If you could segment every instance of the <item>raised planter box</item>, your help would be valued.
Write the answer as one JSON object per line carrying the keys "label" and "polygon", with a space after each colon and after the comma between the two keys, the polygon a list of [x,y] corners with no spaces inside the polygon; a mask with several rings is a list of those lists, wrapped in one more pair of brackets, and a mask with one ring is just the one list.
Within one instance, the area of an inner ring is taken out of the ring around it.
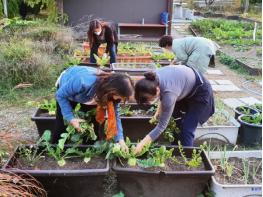
{"label": "raised planter box", "polygon": [[[120,116],[124,133],[124,135],[129,137],[129,139],[133,142],[137,142],[145,137],[151,130],[155,128],[156,125],[149,123],[152,117],[152,115],[138,115],[130,116],[122,115]],[[142,105],[132,104],[130,110],[142,110],[146,111],[150,109],[151,107],[151,105]],[[164,139],[162,134],[158,139],[157,142],[160,143],[167,143],[168,141],[169,140]]]}
{"label": "raised planter box", "polygon": [[[3,168],[3,169],[16,174],[21,174],[25,173],[30,175],[37,179],[44,187],[47,192],[49,197],[55,197],[59,196],[68,197],[95,197],[93,196],[103,197],[104,190],[103,187],[103,182],[105,177],[109,171],[109,161],[105,159],[105,167],[98,169],[77,169],[71,170],[73,169],[53,170],[42,170],[38,169],[34,170],[21,170],[16,168],[12,168],[16,163],[18,158],[18,147],[14,153],[9,159]],[[86,148],[90,146],[81,146],[81,148]]]}
{"label": "raised planter box", "polygon": [[143,75],[144,72],[152,71],[156,70],[157,67],[156,66],[154,63],[113,63],[112,66],[114,72],[121,73],[126,73],[130,75]]}
{"label": "raised planter box", "polygon": [[[203,151],[201,155],[205,170],[201,171],[192,171],[188,170],[176,171],[170,171],[150,169],[132,168],[125,168],[118,165],[118,161],[115,161],[113,165],[113,170],[116,172],[118,181],[120,186],[120,190],[123,191],[126,197],[135,197],[139,196],[148,197],[159,197],[163,196],[168,197],[180,197],[184,196],[191,197],[195,197],[202,192],[206,185],[209,180],[215,171],[211,163]],[[187,157],[191,157],[192,152],[194,148],[184,148]],[[173,155],[179,155],[178,147],[177,149],[176,146]]]}
{"label": "raised planter box", "polygon": [[[213,142],[213,140],[214,140],[223,144],[231,144],[235,145],[237,141],[238,133],[238,132],[240,125],[233,117],[229,117],[231,118],[229,120],[232,125],[232,126],[223,125],[213,126],[198,126],[195,133],[195,139],[194,143],[199,145],[203,143],[203,141],[209,141]],[[226,112],[225,115],[226,116],[227,116]]]}
{"label": "raised planter box", "polygon": [[[35,122],[36,124],[39,136],[42,136],[45,130],[49,130],[52,132],[54,132],[56,128],[56,116],[50,116],[47,111],[48,110],[39,109],[38,108],[36,112],[31,118],[31,120]],[[85,113],[86,112],[95,108],[96,108],[96,105],[82,105],[82,109]],[[93,122],[95,131],[97,131],[99,127],[99,125],[96,121],[94,116],[94,121],[91,122]]]}
{"label": "raised planter box", "polygon": [[[243,185],[239,184],[234,185],[234,184],[231,185],[221,184],[216,180],[214,176],[212,177],[211,186],[211,190],[215,193],[215,197],[225,197],[229,196],[234,197],[245,197],[252,196],[250,197],[262,196],[262,185],[252,184],[246,184],[248,185],[242,184]],[[226,152],[226,156],[229,157],[234,157],[243,158],[243,159],[251,157],[258,158],[262,158],[262,152],[261,150],[255,151],[256,150],[251,150],[249,151],[230,151]],[[223,152],[219,152],[215,151],[217,152],[210,152],[209,154],[209,158],[212,159],[220,159]]]}

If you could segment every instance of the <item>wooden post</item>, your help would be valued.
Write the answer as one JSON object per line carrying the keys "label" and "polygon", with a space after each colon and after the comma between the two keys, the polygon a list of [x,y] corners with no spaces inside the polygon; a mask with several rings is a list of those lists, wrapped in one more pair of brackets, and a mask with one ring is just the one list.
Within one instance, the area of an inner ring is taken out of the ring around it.
{"label": "wooden post", "polygon": [[8,17],[7,2],[7,0],[3,0],[4,8],[4,13],[5,17]]}
{"label": "wooden post", "polygon": [[253,41],[257,40],[256,39],[256,34],[258,26],[258,23],[256,21],[255,24],[253,34]]}

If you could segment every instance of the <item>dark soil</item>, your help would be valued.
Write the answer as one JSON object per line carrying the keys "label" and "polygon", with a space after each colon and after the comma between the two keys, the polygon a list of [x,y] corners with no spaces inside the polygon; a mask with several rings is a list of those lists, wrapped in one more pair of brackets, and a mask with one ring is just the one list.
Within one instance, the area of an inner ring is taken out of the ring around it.
{"label": "dark soil", "polygon": [[176,156],[177,161],[179,161],[179,163],[176,163],[170,159],[167,159],[166,163],[165,161],[165,167],[155,167],[143,168],[137,165],[135,166],[129,166],[127,162],[127,161],[122,160],[121,163],[119,161],[117,164],[118,167],[125,168],[142,169],[148,171],[201,171],[205,170],[205,167],[203,163],[198,167],[196,167],[192,168],[180,163],[184,163],[182,157],[178,156]]}
{"label": "dark soil", "polygon": [[[231,177],[228,177],[220,165],[220,160],[218,159],[213,159],[211,160],[213,165],[214,165],[216,170],[215,177],[218,182],[222,184],[228,184],[226,185],[235,184],[245,184],[244,176],[242,159],[234,157],[228,159],[229,164],[233,165],[234,167],[233,172]],[[256,158],[248,158],[250,167],[249,168],[249,173],[248,184],[261,184],[262,176],[262,162],[261,164],[262,159]],[[260,166],[259,167],[256,174],[254,178],[252,177],[253,167],[255,170],[258,166]]]}
{"label": "dark soil", "polygon": [[145,110],[133,110],[132,109],[131,114],[127,115],[121,115],[123,118],[123,116],[126,117],[151,117],[155,114],[153,112],[149,112]]}
{"label": "dark soil", "polygon": [[39,161],[37,161],[33,167],[30,164],[25,158],[17,158],[16,162],[15,163],[12,167],[24,170],[70,170],[89,169],[101,169],[106,167],[106,161],[104,158],[100,157],[94,157],[87,163],[84,162],[82,158],[74,158],[66,159],[66,164],[62,167],[58,165],[56,160],[45,155],[43,159],[42,157]]}

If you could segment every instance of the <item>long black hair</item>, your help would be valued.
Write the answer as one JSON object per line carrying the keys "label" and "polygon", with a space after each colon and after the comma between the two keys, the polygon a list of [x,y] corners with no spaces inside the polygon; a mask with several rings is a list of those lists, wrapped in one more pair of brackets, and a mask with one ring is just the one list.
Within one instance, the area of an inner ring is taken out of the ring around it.
{"label": "long black hair", "polygon": [[88,34],[87,32],[88,36],[88,39],[91,47],[94,43],[94,30],[100,27],[101,27],[103,31],[103,26],[104,26],[103,22],[101,20],[95,19],[96,20],[92,20],[89,25]]}
{"label": "long black hair", "polygon": [[138,81],[135,86],[135,98],[138,104],[144,104],[148,103],[148,100],[149,96],[156,96],[157,92],[157,87],[159,86],[159,82],[158,78],[154,72],[148,72],[144,74],[144,78]]}
{"label": "long black hair", "polygon": [[110,73],[102,73],[97,75],[98,76],[98,80],[96,86],[96,102],[101,105],[106,106],[108,101],[113,101],[113,97],[114,95],[123,97],[124,98],[129,99],[133,94],[134,89],[134,85],[133,82],[129,76],[124,74]]}

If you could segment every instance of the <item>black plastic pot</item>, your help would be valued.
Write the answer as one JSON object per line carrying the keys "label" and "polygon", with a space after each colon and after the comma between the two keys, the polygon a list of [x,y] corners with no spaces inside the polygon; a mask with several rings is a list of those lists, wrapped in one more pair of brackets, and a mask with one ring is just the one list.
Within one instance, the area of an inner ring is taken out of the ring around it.
{"label": "black plastic pot", "polygon": [[[39,136],[42,136],[45,130],[50,130],[52,133],[55,129],[56,125],[56,117],[54,116],[50,116],[48,115],[48,111],[46,110],[41,109],[37,109],[36,113],[31,117],[31,120],[35,122],[37,127]],[[41,116],[41,114],[46,114],[46,116]]]}
{"label": "black plastic pot", "polygon": [[[234,109],[235,115],[235,119],[239,119],[237,118],[241,115],[253,115],[258,113],[258,111],[250,107],[246,106],[241,106],[243,107],[241,108],[242,107],[237,107]],[[244,114],[242,111],[242,108],[246,108],[244,109],[249,110],[250,110],[250,114]]]}
{"label": "black plastic pot", "polygon": [[[109,161],[105,160],[106,167],[101,169],[89,169],[67,170],[21,170],[12,168],[18,157],[18,147],[15,152],[9,159],[3,168],[3,169],[17,174],[21,174],[25,173],[30,175],[37,179],[41,183],[48,194],[48,197],[59,197],[57,196],[66,197],[98,197],[103,197],[104,195],[103,182],[105,177],[109,171]],[[86,148],[90,146],[81,146],[81,148]]]}
{"label": "black plastic pot", "polygon": [[[146,115],[148,116],[122,116],[120,117],[121,119],[123,130],[125,136],[128,136],[132,143],[133,142],[137,142],[145,137],[151,130],[155,128],[156,125],[149,123],[152,117],[151,115]],[[132,104],[130,110],[136,110],[140,109],[148,111],[152,106],[150,105],[142,105]],[[166,143],[167,145],[168,140],[165,140],[162,135],[158,138],[157,142],[160,143]]]}
{"label": "black plastic pot", "polygon": [[[212,175],[214,175],[215,171],[211,163],[208,158],[204,152],[201,154],[205,170],[201,171],[152,171],[149,169],[140,169],[128,168],[120,167],[117,163],[118,161],[116,160],[113,165],[113,169],[116,173],[118,182],[120,187],[120,190],[123,191],[126,197],[136,197],[140,196],[147,197],[186,197],[195,197],[202,192]],[[191,157],[192,152],[194,148],[184,148],[187,157]],[[177,147],[175,146],[174,155],[180,155]]]}
{"label": "black plastic pot", "polygon": [[77,65],[80,66],[84,66],[96,68],[100,68],[100,69],[106,72],[111,72],[112,70],[112,68],[110,64],[106,64],[103,68],[98,67],[100,66],[95,63],[81,63]]}
{"label": "black plastic pot", "polygon": [[249,145],[261,144],[262,138],[262,125],[257,125],[248,123],[242,120],[242,116],[243,117],[248,115],[241,115],[238,117],[238,121],[239,121],[241,125],[239,129],[238,138],[238,140],[240,144]]}

